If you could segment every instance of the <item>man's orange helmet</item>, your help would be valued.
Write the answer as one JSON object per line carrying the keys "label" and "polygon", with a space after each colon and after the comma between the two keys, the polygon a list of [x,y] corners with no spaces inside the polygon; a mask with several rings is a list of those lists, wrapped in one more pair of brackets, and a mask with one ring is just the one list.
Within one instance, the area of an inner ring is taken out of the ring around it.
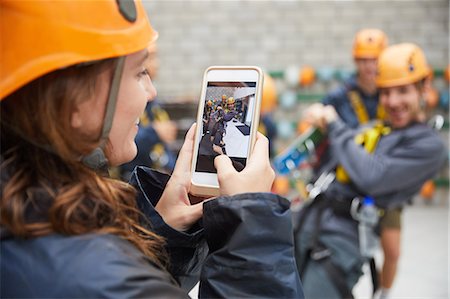
{"label": "man's orange helmet", "polygon": [[4,99],[8,95],[35,79],[55,70],[77,64],[127,55],[146,48],[150,42],[156,39],[157,33],[152,29],[140,0],[133,1],[125,0],[79,1],[68,0],[48,1],[32,1],[0,0],[0,99]]}
{"label": "man's orange helmet", "polygon": [[383,49],[387,46],[388,42],[387,37],[384,32],[378,29],[364,29],[359,31],[356,35],[354,39],[353,48],[353,57],[356,59],[377,59]]}
{"label": "man's orange helmet", "polygon": [[378,62],[378,68],[376,82],[378,87],[382,88],[405,85],[415,83],[429,76],[431,70],[426,60],[424,53],[417,45],[409,43],[404,43],[391,46],[384,50],[379,57]]}

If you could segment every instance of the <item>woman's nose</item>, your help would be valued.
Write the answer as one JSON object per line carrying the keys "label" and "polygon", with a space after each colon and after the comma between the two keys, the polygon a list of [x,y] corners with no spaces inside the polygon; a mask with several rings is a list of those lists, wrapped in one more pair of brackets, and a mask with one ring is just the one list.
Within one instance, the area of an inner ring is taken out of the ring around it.
{"label": "woman's nose", "polygon": [[157,95],[157,91],[152,82],[152,81],[148,75],[148,80],[146,86],[146,91],[148,94],[148,101],[151,101],[155,99]]}

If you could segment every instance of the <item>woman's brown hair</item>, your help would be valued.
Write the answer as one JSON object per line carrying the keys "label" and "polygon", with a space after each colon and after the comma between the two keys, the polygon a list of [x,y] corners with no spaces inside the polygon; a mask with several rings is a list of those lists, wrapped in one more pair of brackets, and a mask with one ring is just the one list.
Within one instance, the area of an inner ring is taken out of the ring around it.
{"label": "woman's brown hair", "polygon": [[26,238],[42,236],[52,233],[58,233],[66,235],[77,235],[89,233],[107,233],[117,235],[131,242],[153,262],[162,265],[165,261],[163,251],[163,239],[142,225],[142,215],[136,207],[135,197],[136,192],[131,185],[100,175],[82,164],[80,160],[81,155],[87,154],[99,144],[96,136],[81,136],[72,129],[70,122],[72,112],[78,103],[95,96],[99,75],[105,72],[111,73],[116,63],[116,59],[109,59],[87,65],[77,65],[53,72],[39,78],[28,84],[7,97],[0,103],[1,127],[1,219],[0,224],[17,237]]}

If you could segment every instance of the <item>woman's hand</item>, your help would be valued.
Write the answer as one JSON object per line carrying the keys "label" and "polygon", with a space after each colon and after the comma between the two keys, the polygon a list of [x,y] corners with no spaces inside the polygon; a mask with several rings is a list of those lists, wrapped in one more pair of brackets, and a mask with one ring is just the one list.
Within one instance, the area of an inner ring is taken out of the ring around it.
{"label": "woman's hand", "polygon": [[196,126],[194,124],[188,132],[186,136],[185,141],[181,149],[172,175],[158,203],[155,208],[162,217],[166,223],[176,230],[183,231],[187,230],[203,215],[203,202],[191,206],[188,195],[191,177],[191,161],[193,153],[194,135]]}
{"label": "woman's hand", "polygon": [[241,172],[237,172],[233,166],[232,162],[228,156],[224,155],[217,156],[214,161],[217,172],[221,195],[233,195],[241,193],[254,192],[270,192],[275,176],[274,170],[271,167],[269,159],[268,140],[265,136],[258,132],[254,148],[252,154],[248,160],[245,168]]}
{"label": "woman's hand", "polygon": [[320,103],[317,103],[310,106],[304,113],[303,120],[320,129],[325,132],[328,124],[334,121],[338,118],[337,112],[335,110],[333,106],[329,105],[324,105]]}

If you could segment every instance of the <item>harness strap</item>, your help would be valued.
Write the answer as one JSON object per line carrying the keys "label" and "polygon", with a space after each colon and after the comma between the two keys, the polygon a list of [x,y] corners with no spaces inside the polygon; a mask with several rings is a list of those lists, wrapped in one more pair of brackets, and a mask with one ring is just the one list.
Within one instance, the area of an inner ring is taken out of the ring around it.
{"label": "harness strap", "polygon": [[319,260],[320,264],[325,268],[326,272],[336,288],[337,288],[341,296],[341,298],[349,298],[353,299],[354,298],[352,293],[347,284],[345,278],[346,276],[342,269],[336,265],[332,263],[331,259],[328,257],[326,257]]}
{"label": "harness strap", "polygon": [[300,242],[300,236],[307,218],[309,217],[311,210],[312,206],[318,206],[318,214],[315,220],[315,228],[313,232],[313,237],[311,245],[307,250],[305,255],[303,256],[302,260],[296,258],[297,267],[299,270],[300,277],[303,277],[306,268],[311,254],[312,249],[317,241],[320,228],[320,219],[324,209],[323,198],[319,195],[313,202],[305,207],[304,208],[301,216],[296,227],[294,227],[294,243],[296,247]]}
{"label": "harness strap", "polygon": [[369,120],[369,116],[366,108],[362,101],[360,94],[356,91],[352,90],[348,92],[348,97],[350,101],[350,103],[353,109],[358,120],[359,124],[364,124],[368,122]]}
{"label": "harness strap", "polygon": [[376,119],[381,120],[386,120],[386,113],[384,107],[382,105],[378,104],[377,106],[377,110]]}
{"label": "harness strap", "polygon": [[[349,99],[350,103],[357,118],[359,124],[363,124],[367,123],[370,119],[366,108],[364,104],[363,103],[360,93],[356,90],[350,90],[347,95]],[[385,110],[384,109],[382,105],[378,104],[377,107],[376,115],[376,119],[380,120],[384,120],[386,116]]]}
{"label": "harness strap", "polygon": [[[377,122],[373,127],[365,130],[361,133],[355,136],[355,143],[364,146],[364,149],[369,153],[373,153],[375,150],[381,137],[381,136],[389,134],[392,130],[390,128],[385,126],[382,122]],[[336,167],[336,179],[341,183],[347,184],[351,181],[349,176],[341,164]]]}
{"label": "harness strap", "polygon": [[158,106],[153,106],[151,109],[153,116],[156,121],[170,121],[170,119],[169,114],[165,110]]}
{"label": "harness strap", "polygon": [[372,297],[373,299],[376,292],[379,288],[380,287],[379,283],[379,279],[378,272],[376,268],[375,258],[371,258],[369,262],[371,275],[372,285],[373,289],[372,290]]}
{"label": "harness strap", "polygon": [[319,195],[312,204],[306,206],[303,212],[303,217],[300,218],[298,226],[294,230],[294,238],[296,238],[295,244],[299,244],[300,233],[303,227],[307,217],[311,214],[311,207],[315,206],[318,210],[314,225],[314,230],[312,234],[311,244],[300,262],[297,258],[297,266],[299,270],[300,277],[303,278],[309,263],[311,259],[320,263],[324,268],[332,283],[338,290],[342,298],[354,298],[346,283],[345,279],[346,275],[339,267],[332,263],[330,258],[331,254],[331,251],[319,241],[320,227],[321,220],[326,204],[325,199]]}
{"label": "harness strap", "polygon": [[302,260],[297,259],[297,266],[299,270],[300,277],[303,277],[306,269],[311,259],[320,262],[324,267],[332,283],[338,290],[342,298],[353,298],[351,291],[348,287],[345,279],[346,275],[339,267],[332,263],[330,257],[332,252],[319,241],[321,219],[326,205],[325,199],[319,195],[313,202],[313,203],[305,207],[301,218],[299,219],[298,226],[294,228],[294,234],[295,244],[299,244],[300,233],[308,216],[310,215],[311,207],[314,206],[319,210],[315,220],[314,226],[315,228],[312,234],[312,240],[311,245],[304,255]]}

